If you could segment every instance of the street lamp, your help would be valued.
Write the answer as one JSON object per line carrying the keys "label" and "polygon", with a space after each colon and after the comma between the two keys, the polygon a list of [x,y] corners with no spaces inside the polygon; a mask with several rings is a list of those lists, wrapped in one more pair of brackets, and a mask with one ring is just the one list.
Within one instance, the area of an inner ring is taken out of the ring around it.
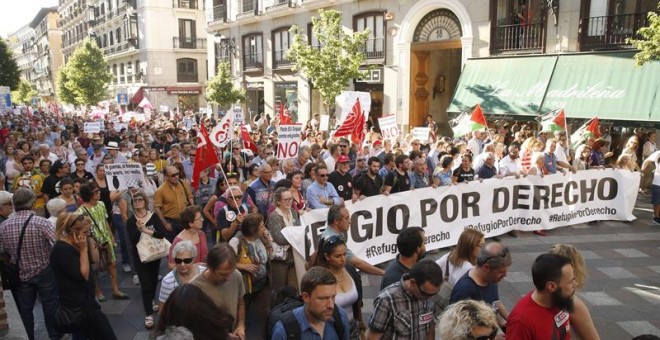
{"label": "street lamp", "polygon": [[235,43],[235,38],[228,38],[223,35],[219,33],[216,33],[215,36],[214,40],[217,45],[222,49],[224,48],[225,49],[231,53],[234,57],[238,57],[238,49]]}

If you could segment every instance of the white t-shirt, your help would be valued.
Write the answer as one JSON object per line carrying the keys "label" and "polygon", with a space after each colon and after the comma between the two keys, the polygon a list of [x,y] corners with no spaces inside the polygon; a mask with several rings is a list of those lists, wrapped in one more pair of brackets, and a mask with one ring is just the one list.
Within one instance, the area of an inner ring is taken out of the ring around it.
{"label": "white t-shirt", "polygon": [[[454,286],[460,278],[464,276],[468,271],[474,267],[469,261],[464,261],[459,268],[450,263],[448,268],[449,272],[449,276],[448,280],[451,285]],[[441,267],[443,274],[443,278],[446,274],[445,272],[447,260],[450,253],[447,253],[435,262]]]}

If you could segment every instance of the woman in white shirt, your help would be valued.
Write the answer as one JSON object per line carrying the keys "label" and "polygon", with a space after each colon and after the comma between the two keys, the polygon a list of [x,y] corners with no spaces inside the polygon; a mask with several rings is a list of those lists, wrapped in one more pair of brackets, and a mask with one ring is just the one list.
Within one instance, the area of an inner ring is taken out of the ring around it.
{"label": "woman in white shirt", "polygon": [[457,245],[448,253],[444,255],[438,260],[436,262],[441,268],[444,274],[447,270],[449,272],[448,281],[453,286],[467,272],[476,265],[476,259],[479,253],[480,248],[485,245],[485,239],[483,233],[475,229],[465,229],[460,236]]}

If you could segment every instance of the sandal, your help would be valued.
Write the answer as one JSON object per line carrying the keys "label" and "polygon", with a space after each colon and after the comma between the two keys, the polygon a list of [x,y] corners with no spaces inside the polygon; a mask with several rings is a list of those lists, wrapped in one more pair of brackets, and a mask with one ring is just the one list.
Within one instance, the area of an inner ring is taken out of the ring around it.
{"label": "sandal", "polygon": [[113,293],[112,295],[114,299],[121,300],[128,300],[129,298],[130,297],[126,294],[121,292],[119,293]]}
{"label": "sandal", "polygon": [[154,327],[154,321],[153,316],[147,316],[146,315],[144,324],[145,328],[150,330],[151,329]]}

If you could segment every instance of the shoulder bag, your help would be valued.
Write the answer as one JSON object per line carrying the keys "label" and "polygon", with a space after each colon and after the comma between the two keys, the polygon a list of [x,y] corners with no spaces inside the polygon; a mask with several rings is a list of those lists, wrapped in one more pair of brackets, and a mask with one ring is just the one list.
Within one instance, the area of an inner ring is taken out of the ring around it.
{"label": "shoulder bag", "polygon": [[31,214],[25,222],[22,228],[19,238],[17,249],[16,263],[12,264],[10,261],[11,255],[7,252],[0,254],[0,268],[2,281],[2,285],[3,289],[9,290],[13,290],[18,288],[20,284],[20,272],[19,263],[23,240],[25,235],[27,225],[31,219],[35,214]]}
{"label": "shoulder bag", "polygon": [[[91,266],[94,271],[100,272],[104,272],[108,270],[109,266],[112,262],[112,258],[110,254],[110,247],[109,242],[101,243],[101,242],[95,232],[91,232],[92,247],[88,247],[92,261]],[[100,229],[95,220],[88,209],[84,205],[83,208],[92,221],[96,229]]]}
{"label": "shoulder bag", "polygon": [[453,285],[449,281],[449,275],[450,277],[449,268],[449,259],[451,253],[447,257],[446,265],[445,266],[443,276],[443,280],[440,291],[434,296],[433,300],[435,304],[435,316],[438,320],[441,314],[442,314],[449,304],[450,299],[453,288]]}
{"label": "shoulder bag", "polygon": [[[162,258],[168,256],[169,251],[171,244],[166,238],[159,239],[145,233],[141,233],[140,239],[136,246],[140,260],[143,263],[151,262]],[[145,218],[146,222],[150,219],[153,213],[149,213]]]}

